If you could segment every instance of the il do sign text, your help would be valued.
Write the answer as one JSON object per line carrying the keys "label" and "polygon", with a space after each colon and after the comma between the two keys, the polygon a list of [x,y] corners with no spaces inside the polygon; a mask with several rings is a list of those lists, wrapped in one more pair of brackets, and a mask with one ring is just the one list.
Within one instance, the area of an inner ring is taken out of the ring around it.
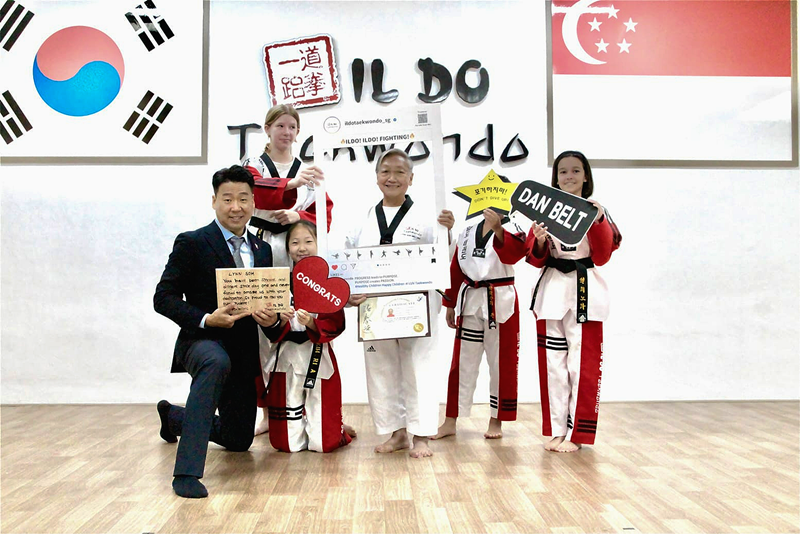
{"label": "il do sign text", "polygon": [[[464,62],[457,72],[455,80],[456,92],[460,99],[467,103],[474,104],[481,102],[487,96],[489,88],[489,76],[487,71],[478,60],[471,59]],[[437,103],[445,101],[449,96],[453,86],[453,79],[449,70],[444,66],[435,62],[430,57],[423,59],[419,59],[417,65],[422,75],[424,92],[417,94],[419,100],[426,103]],[[399,95],[399,91],[395,89],[383,90],[384,65],[382,59],[375,59],[371,62],[372,98],[375,102],[390,103],[396,100]],[[361,101],[364,79],[364,60],[357,58],[351,63],[351,78],[356,103]],[[476,87],[469,86],[466,81],[467,72],[471,69],[478,70],[479,82]],[[436,94],[431,94],[434,77],[438,83],[439,89]]]}

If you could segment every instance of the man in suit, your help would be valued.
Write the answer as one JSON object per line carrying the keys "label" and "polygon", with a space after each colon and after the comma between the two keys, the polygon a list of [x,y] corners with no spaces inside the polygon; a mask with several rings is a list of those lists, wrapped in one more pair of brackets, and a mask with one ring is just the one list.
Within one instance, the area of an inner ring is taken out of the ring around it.
{"label": "man in suit", "polygon": [[[212,180],[214,191],[212,204],[217,219],[205,227],[178,235],[154,297],[155,310],[178,324],[181,328],[174,350],[172,372],[188,372],[193,378],[185,409],[162,400],[158,404],[162,439],[173,444],[181,436],[177,450],[173,487],[178,496],[201,499],[209,494],[199,479],[203,477],[208,441],[212,441],[232,451],[247,451],[252,442],[256,413],[255,377],[260,373],[256,319],[248,312],[237,312],[233,304],[218,309],[215,272],[216,268],[267,267],[272,265],[271,247],[245,230],[254,208],[253,195],[254,180],[250,172],[237,165],[216,171]],[[265,323],[264,313],[257,313],[258,323]]]}

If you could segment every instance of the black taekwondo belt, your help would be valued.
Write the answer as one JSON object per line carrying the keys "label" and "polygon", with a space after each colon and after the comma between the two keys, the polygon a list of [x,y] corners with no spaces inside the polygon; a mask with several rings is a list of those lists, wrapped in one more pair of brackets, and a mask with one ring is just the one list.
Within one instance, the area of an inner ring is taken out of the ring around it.
{"label": "black taekwondo belt", "polygon": [[[316,381],[322,356],[322,343],[314,343],[308,369],[304,383],[304,388],[313,389]],[[286,341],[298,344],[304,343],[310,339],[306,331],[291,331],[286,334],[282,341]]]}
{"label": "black taekwondo belt", "polygon": [[317,378],[320,364],[322,357],[322,343],[314,343],[313,349],[304,383],[304,388],[313,389]]}
{"label": "black taekwondo belt", "polygon": [[250,220],[249,224],[257,228],[256,236],[260,239],[263,239],[264,231],[269,231],[274,235],[283,233],[287,231],[291,225],[283,225],[279,223],[270,221],[257,217],[253,216]]}
{"label": "black taekwondo belt", "polygon": [[533,292],[533,296],[530,309],[533,310],[541,281],[547,269],[552,267],[563,273],[567,274],[577,270],[577,291],[576,314],[578,323],[585,323],[588,319],[588,281],[587,268],[594,268],[594,264],[590,257],[581,258],[576,260],[556,258],[551,256],[546,259],[545,267],[542,271]]}
{"label": "black taekwondo belt", "polygon": [[[314,343],[307,373],[304,382],[304,388],[313,389],[317,378],[322,356],[322,343]],[[278,344],[275,365],[273,369],[274,374],[280,355],[281,344],[288,342],[298,344],[302,344],[310,340],[307,331],[289,331]],[[273,377],[270,376],[270,383]]]}
{"label": "black taekwondo belt", "polygon": [[306,330],[302,331],[290,331],[285,335],[281,341],[286,341],[291,342],[297,344],[301,344],[309,341],[309,337]]}
{"label": "black taekwondo belt", "polygon": [[466,292],[467,288],[486,288],[487,296],[487,301],[489,328],[493,329],[497,327],[495,304],[495,287],[514,285],[514,277],[509,277],[475,281],[465,276],[464,285],[461,292],[461,306],[459,312],[458,328],[457,335],[460,335],[461,331],[462,314],[464,306]]}

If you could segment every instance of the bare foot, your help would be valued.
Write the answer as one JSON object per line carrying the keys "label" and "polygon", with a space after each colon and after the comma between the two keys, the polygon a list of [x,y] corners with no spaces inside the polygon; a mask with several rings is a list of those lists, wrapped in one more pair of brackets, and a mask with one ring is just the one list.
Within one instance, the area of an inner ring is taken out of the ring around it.
{"label": "bare foot", "polygon": [[444,423],[440,426],[436,435],[430,438],[431,439],[435,440],[439,439],[456,434],[456,427],[457,419],[452,417],[446,417]]}
{"label": "bare foot", "polygon": [[254,432],[255,436],[265,433],[269,432],[269,424],[268,413],[267,408],[262,408],[262,418],[256,425]]}
{"label": "bare foot", "polygon": [[375,453],[389,453],[408,448],[409,447],[409,443],[405,428],[393,432],[392,436],[385,442],[375,447]]}
{"label": "bare foot", "polygon": [[552,439],[549,443],[545,445],[545,449],[549,451],[556,451],[556,448],[564,441],[565,437],[566,436],[559,436],[552,438]]}
{"label": "bare foot", "polygon": [[575,452],[581,448],[581,444],[568,441],[563,441],[559,446],[555,448],[555,452],[561,452],[568,453]]}
{"label": "bare foot", "polygon": [[433,451],[429,448],[428,443],[428,437],[414,436],[413,439],[413,448],[409,454],[412,458],[420,458],[429,457],[433,456]]}
{"label": "bare foot", "polygon": [[357,437],[357,433],[355,429],[355,428],[350,425],[346,424],[343,423],[343,428],[344,432],[352,438],[356,438]]}
{"label": "bare foot", "polygon": [[498,439],[503,437],[502,428],[502,423],[499,419],[492,417],[489,422],[488,428],[484,435],[485,439]]}

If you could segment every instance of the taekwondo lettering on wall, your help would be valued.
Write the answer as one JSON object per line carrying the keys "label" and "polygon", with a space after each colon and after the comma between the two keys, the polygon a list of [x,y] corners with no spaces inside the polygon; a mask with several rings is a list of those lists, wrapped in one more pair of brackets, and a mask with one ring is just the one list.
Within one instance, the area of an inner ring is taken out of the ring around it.
{"label": "taekwondo lettering on wall", "polygon": [[518,211],[532,221],[545,224],[548,228],[549,233],[563,243],[569,245],[576,245],[581,241],[591,226],[597,213],[597,209],[593,204],[582,198],[534,181],[525,180],[518,185],[511,198],[512,211]]}
{"label": "taekwondo lettering on wall", "polygon": [[[490,123],[486,125],[485,136],[474,143],[468,151],[468,158],[477,162],[495,161],[494,125]],[[503,163],[511,163],[523,160],[529,155],[529,151],[517,132],[506,144],[498,160]],[[249,131],[259,131],[263,127],[256,123],[235,125],[227,125],[228,132],[237,132],[239,136],[239,152],[238,159],[242,159],[247,153],[247,135]],[[406,145],[399,145],[409,156],[412,161],[418,161],[427,159],[431,153],[425,142],[412,142]],[[364,155],[368,162],[372,162],[380,153],[395,147],[395,143],[389,144],[378,144],[362,145]],[[313,136],[309,136],[303,141],[298,158],[307,163],[314,160],[313,145]],[[461,154],[462,133],[454,133],[442,137],[444,142],[452,142],[453,150],[453,161],[457,161]],[[333,149],[333,157],[334,161],[342,152],[348,153],[350,162],[357,161],[356,149],[351,147]]]}

